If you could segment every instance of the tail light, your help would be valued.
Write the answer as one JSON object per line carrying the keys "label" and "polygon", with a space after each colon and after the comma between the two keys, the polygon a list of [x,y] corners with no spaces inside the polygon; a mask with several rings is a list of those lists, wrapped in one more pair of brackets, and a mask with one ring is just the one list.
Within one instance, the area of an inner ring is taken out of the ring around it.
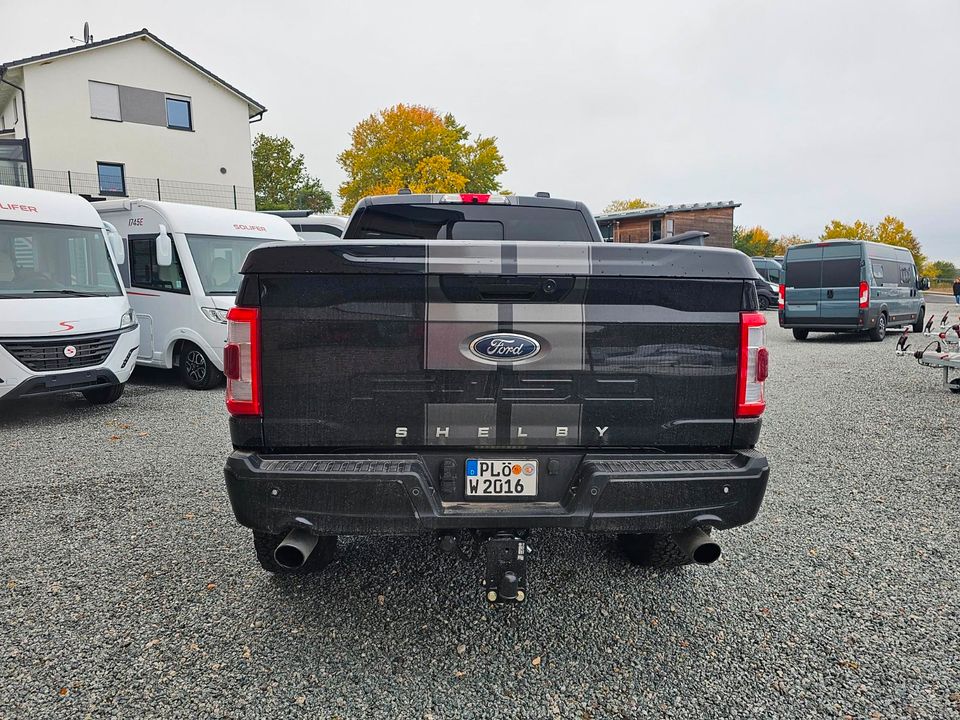
{"label": "tail light", "polygon": [[768,372],[768,351],[764,344],[765,340],[764,328],[766,323],[764,315],[758,312],[742,312],[741,317],[741,340],[738,379],[738,388],[736,417],[758,417],[765,411],[764,385]]}
{"label": "tail light", "polygon": [[227,379],[226,396],[227,411],[232,415],[251,415],[256,416],[261,414],[260,378],[260,334],[259,309],[235,307],[227,313],[227,343],[224,350],[224,371]]}
{"label": "tail light", "polygon": [[869,283],[861,281],[859,285],[859,309],[865,309],[869,307]]}
{"label": "tail light", "polygon": [[784,309],[785,305],[785,284],[780,283],[778,290],[778,309]]}

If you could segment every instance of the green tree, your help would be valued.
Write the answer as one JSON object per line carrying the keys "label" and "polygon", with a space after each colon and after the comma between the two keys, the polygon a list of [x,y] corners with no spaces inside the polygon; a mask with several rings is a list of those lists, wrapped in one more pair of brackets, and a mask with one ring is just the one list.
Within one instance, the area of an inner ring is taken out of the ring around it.
{"label": "green tree", "polygon": [[333,200],[330,192],[324,189],[320,181],[307,173],[303,154],[295,154],[295,148],[290,140],[281,136],[272,136],[261,133],[254,138],[252,153],[256,206],[258,210],[304,209],[320,213],[330,212],[333,208]]}
{"label": "green tree", "polygon": [[611,201],[603,210],[604,213],[611,213],[653,207],[657,207],[656,203],[646,201],[640,198],[635,198],[627,200],[621,200],[619,199]]}
{"label": "green tree", "polygon": [[929,262],[924,268],[923,273],[933,279],[942,280],[947,280],[951,281],[960,275],[957,267],[953,262],[942,260]]}
{"label": "green tree", "polygon": [[415,192],[462,192],[485,193],[502,190],[498,179],[506,167],[494,137],[472,139],[465,126],[457,122],[452,114],[441,115],[434,109],[422,106],[399,104],[380,111],[359,122],[351,131],[351,146],[338,155],[337,161],[347,174],[347,180],[339,186],[344,212],[349,212],[361,197],[379,194],[392,194],[405,187]]}

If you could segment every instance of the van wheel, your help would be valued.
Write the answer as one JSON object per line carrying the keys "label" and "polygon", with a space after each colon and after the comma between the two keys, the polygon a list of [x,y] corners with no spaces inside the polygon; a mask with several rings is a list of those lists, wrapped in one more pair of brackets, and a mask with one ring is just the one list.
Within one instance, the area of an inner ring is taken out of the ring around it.
{"label": "van wheel", "polygon": [[925,317],[925,308],[921,307],[917,318],[912,327],[912,331],[915,333],[921,333],[923,330],[923,325]]}
{"label": "van wheel", "polygon": [[795,339],[799,341],[803,341],[807,339],[810,331],[803,329],[798,329],[794,328],[792,332]]}
{"label": "van wheel", "polygon": [[631,564],[640,567],[663,568],[678,567],[691,564],[693,560],[682,552],[670,535],[658,534],[623,534],[618,538],[621,549]]}
{"label": "van wheel", "polygon": [[285,533],[274,534],[254,530],[253,535],[257,558],[264,570],[277,574],[290,575],[306,575],[320,571],[332,562],[335,557],[337,545],[337,536],[322,536],[318,538],[318,543],[304,565],[298,568],[288,568],[277,563],[274,557],[274,553],[277,547],[287,534]]}
{"label": "van wheel", "polygon": [[883,340],[886,335],[887,317],[885,312],[881,312],[877,320],[876,326],[868,331],[868,333],[870,340],[878,342]]}
{"label": "van wheel", "polygon": [[769,299],[765,296],[758,296],[759,310],[761,311],[765,311],[769,309],[770,303]]}
{"label": "van wheel", "polygon": [[222,382],[224,378],[223,373],[216,368],[200,348],[193,343],[185,342],[182,347],[180,352],[178,369],[181,379],[186,386],[192,389],[199,390],[211,389]]}
{"label": "van wheel", "polygon": [[121,382],[107,387],[98,388],[82,391],[82,394],[89,403],[95,405],[109,404],[118,400],[123,394],[125,385]]}

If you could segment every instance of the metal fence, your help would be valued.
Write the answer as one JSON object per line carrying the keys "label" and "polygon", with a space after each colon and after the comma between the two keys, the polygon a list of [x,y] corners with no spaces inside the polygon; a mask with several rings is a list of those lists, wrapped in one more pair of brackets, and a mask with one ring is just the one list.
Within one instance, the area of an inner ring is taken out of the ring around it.
{"label": "metal fence", "polygon": [[[125,177],[126,197],[246,210],[255,210],[254,188],[232,185],[222,185],[170,180],[159,178]],[[97,174],[68,171],[58,171],[34,169],[34,187],[38,189],[103,198]],[[24,185],[24,178],[13,170],[0,166],[0,185]]]}

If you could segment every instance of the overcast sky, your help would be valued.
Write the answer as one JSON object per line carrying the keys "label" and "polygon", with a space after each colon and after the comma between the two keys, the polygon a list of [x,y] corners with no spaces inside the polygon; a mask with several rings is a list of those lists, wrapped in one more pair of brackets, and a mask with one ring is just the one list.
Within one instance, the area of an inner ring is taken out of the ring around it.
{"label": "overcast sky", "polygon": [[929,256],[960,261],[960,8],[959,0],[875,0],[592,2],[564,1],[448,3],[411,0],[331,2],[178,1],[117,3],[35,0],[27,3],[0,0],[0,62],[60,48],[89,21],[96,40],[145,27],[270,108],[255,130],[287,135],[307,158],[309,170],[334,191],[344,177],[334,158],[348,143],[352,125],[376,110],[399,102],[424,104],[453,114],[474,133],[496,136],[508,168],[503,185],[522,195],[546,189],[556,196],[582,199],[596,212],[612,199],[639,196],[662,204],[732,199],[744,204],[736,212],[737,225],[762,224],[775,235],[797,233],[813,239],[831,218],[877,222],[887,213],[899,216],[916,232]]}

